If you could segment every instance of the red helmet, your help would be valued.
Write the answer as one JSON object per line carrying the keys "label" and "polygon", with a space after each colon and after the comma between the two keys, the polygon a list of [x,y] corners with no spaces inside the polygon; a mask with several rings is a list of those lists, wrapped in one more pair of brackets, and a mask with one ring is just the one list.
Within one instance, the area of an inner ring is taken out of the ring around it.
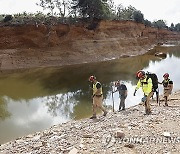
{"label": "red helmet", "polygon": [[136,74],[137,79],[138,78],[141,78],[145,76],[145,72],[141,70],[139,70]]}
{"label": "red helmet", "polygon": [[168,72],[167,74],[166,72],[163,76],[164,78],[168,78],[169,76]]}
{"label": "red helmet", "polygon": [[96,77],[92,75],[92,76],[89,77],[89,81],[91,81],[91,82],[95,80],[96,78]]}
{"label": "red helmet", "polygon": [[115,82],[115,86],[116,86],[120,85],[120,81],[119,80]]}

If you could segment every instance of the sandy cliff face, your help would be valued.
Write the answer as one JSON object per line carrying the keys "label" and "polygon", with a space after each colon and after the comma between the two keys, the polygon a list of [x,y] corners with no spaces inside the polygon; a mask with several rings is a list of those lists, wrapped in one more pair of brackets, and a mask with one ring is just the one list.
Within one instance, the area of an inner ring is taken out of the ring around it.
{"label": "sandy cliff face", "polygon": [[87,62],[98,61],[111,58],[117,58],[121,56],[125,56],[142,54],[147,52],[148,47],[149,48],[156,43],[168,40],[180,40],[180,35],[177,33],[165,30],[159,30],[155,28],[145,27],[145,25],[132,22],[133,21],[100,21],[95,30],[88,30],[85,25],[77,26],[72,26],[60,24],[59,25],[49,26],[41,24],[42,25],[31,25],[9,26],[0,26],[0,60],[1,70],[10,69],[30,68],[34,67],[38,67],[57,66],[64,65]]}

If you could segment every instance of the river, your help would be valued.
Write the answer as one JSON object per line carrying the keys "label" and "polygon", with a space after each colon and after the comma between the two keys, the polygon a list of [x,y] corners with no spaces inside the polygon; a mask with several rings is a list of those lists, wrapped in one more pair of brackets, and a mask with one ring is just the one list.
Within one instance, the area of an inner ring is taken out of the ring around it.
{"label": "river", "polygon": [[[107,106],[112,106],[112,100],[114,99],[116,111],[118,109],[119,101],[118,93],[115,93],[112,99],[112,88],[115,88],[113,83],[118,80],[124,81],[128,89],[128,96],[126,100],[126,107],[130,107],[139,103],[143,95],[141,89],[138,90],[135,97],[133,94],[137,81],[135,77],[136,71],[142,69],[146,71],[152,72],[157,74],[160,82],[164,73],[168,72],[174,83],[173,91],[180,90],[180,82],[178,82],[180,74],[178,67],[180,64],[180,47],[169,46],[164,47],[167,52],[167,58],[163,59],[156,57],[153,55],[148,54],[140,56],[123,58],[102,62],[86,64],[80,64],[71,66],[67,66],[55,68],[44,68],[28,70],[17,73],[1,73],[0,78],[0,144],[7,142],[21,136],[27,135],[34,132],[41,131],[57,124],[61,124],[70,120],[76,120],[89,117],[92,113],[91,98],[91,86],[88,80],[90,75],[95,75],[102,84],[103,85],[104,103]],[[162,86],[159,86],[160,94],[162,94]]]}

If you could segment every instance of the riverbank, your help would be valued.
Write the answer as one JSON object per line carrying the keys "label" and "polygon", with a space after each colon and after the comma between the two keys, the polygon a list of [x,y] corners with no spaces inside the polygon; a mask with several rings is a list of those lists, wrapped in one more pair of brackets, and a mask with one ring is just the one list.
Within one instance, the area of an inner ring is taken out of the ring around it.
{"label": "riverbank", "polygon": [[152,108],[152,115],[144,115],[144,105],[139,105],[129,108],[124,111],[120,112],[109,112],[106,117],[99,115],[97,120],[84,119],[76,121],[70,121],[66,123],[54,126],[44,131],[31,134],[27,136],[21,137],[13,141],[7,143],[0,146],[0,153],[68,153],[72,154],[81,153],[119,153],[133,154],[138,153],[170,153],[176,154],[180,153],[180,130],[179,132],[180,125],[179,121],[180,115],[180,107],[179,103],[180,97],[180,91],[171,94],[168,108],[164,106],[164,102],[162,100],[160,106],[156,105],[156,101],[151,100]]}
{"label": "riverbank", "polygon": [[61,66],[95,62],[104,61],[111,59],[117,59],[121,57],[126,57],[140,55],[147,53],[151,49],[158,44],[166,43],[168,41],[173,41],[178,42],[180,39],[180,33],[170,31],[166,29],[159,29],[152,27],[145,26],[144,24],[138,23],[131,21],[99,21],[95,29],[91,30],[87,28],[87,24],[72,25],[64,24],[46,25],[42,23],[33,25],[34,24],[15,25],[11,24],[4,26],[0,24],[0,71],[11,70],[15,70],[35,68],[44,67],[57,67]]}

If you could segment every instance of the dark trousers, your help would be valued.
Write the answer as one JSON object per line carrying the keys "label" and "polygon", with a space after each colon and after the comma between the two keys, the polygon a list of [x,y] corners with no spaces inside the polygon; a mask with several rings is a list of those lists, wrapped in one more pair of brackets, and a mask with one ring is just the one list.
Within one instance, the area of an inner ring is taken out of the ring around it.
{"label": "dark trousers", "polygon": [[121,110],[125,110],[125,101],[126,97],[125,96],[121,96],[120,99],[120,101],[119,110],[123,109]]}

